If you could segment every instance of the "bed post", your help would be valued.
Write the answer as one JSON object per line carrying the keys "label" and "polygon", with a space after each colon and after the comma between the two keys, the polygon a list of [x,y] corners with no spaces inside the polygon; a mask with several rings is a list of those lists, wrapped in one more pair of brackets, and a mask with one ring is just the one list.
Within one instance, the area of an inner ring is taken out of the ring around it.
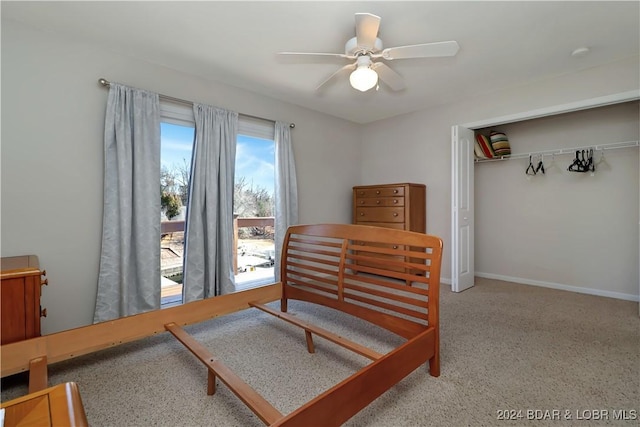
{"label": "bed post", "polygon": [[281,250],[280,261],[280,281],[282,285],[281,288],[281,312],[287,312],[287,295],[284,284],[286,283],[287,274],[286,271],[287,249],[289,244],[290,234],[290,228],[288,228],[284,237],[282,246]]}
{"label": "bed post", "polygon": [[429,306],[427,315],[428,326],[433,325],[435,330],[434,355],[429,361],[429,370],[431,375],[435,377],[440,376],[440,342],[439,331],[440,327],[439,322],[439,294],[440,288],[441,260],[443,247],[443,243],[440,239],[438,251],[431,262],[430,278],[434,276],[435,280],[429,282],[428,295]]}
{"label": "bed post", "polygon": [[435,348],[435,352],[433,357],[429,361],[429,371],[431,376],[436,377],[440,377],[440,358],[439,351],[440,353],[439,338],[439,333],[436,327],[435,340],[434,344]]}
{"label": "bed post", "polygon": [[[434,326],[435,324],[434,336],[435,334],[434,347],[434,353],[433,357],[429,361],[429,367],[430,375],[436,377],[440,377],[440,346],[439,327],[440,329],[439,320],[439,314],[438,309],[439,299],[438,295],[440,290],[438,289],[435,296],[436,303],[430,306],[429,312],[428,317],[429,315],[429,325],[433,324],[432,323],[432,319],[435,319]],[[432,317],[431,311],[435,311]],[[428,298],[433,298],[433,295]]]}

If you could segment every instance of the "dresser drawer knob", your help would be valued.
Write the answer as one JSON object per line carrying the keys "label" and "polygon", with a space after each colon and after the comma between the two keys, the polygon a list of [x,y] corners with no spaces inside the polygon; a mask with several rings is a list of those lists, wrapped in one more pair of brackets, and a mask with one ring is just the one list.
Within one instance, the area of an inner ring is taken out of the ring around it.
{"label": "dresser drawer knob", "polygon": [[376,190],[376,194],[380,194],[380,190]]}
{"label": "dresser drawer knob", "polygon": [[398,247],[399,246],[395,245],[394,244],[393,249],[398,249]]}
{"label": "dresser drawer knob", "polygon": [[360,204],[364,204],[365,203],[363,199],[362,201],[361,199]]}
{"label": "dresser drawer knob", "polygon": [[397,194],[398,192],[397,188],[395,191],[394,189],[394,194]]}
{"label": "dresser drawer knob", "polygon": [[360,214],[360,216],[364,216],[365,215],[362,211]]}
{"label": "dresser drawer knob", "polygon": [[376,204],[380,204],[380,200],[376,200]]}
{"label": "dresser drawer knob", "polygon": [[42,270],[41,275],[42,276],[46,276],[46,270]]}
{"label": "dresser drawer knob", "polygon": [[41,317],[47,317],[47,310],[45,307],[43,310],[42,308],[40,313]]}
{"label": "dresser drawer knob", "polygon": [[48,279],[45,279],[41,281],[41,286],[44,285],[48,285]]}
{"label": "dresser drawer knob", "polygon": [[398,215],[397,211],[396,213],[395,211],[393,214],[394,217],[397,217]]}
{"label": "dresser drawer knob", "polygon": [[395,198],[393,201],[394,204],[397,204],[398,202],[397,198],[396,200]]}

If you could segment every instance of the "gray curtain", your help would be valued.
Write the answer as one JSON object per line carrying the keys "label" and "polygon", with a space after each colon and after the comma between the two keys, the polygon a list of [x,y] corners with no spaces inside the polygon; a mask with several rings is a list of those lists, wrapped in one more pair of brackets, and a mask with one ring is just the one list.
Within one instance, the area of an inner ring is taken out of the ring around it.
{"label": "gray curtain", "polygon": [[159,185],[160,169],[160,120],[159,95],[149,92],[111,83],[109,92],[105,122],[104,146],[105,152],[104,200],[102,246],[94,322],[100,322],[160,308],[160,189]]}
{"label": "gray curtain", "polygon": [[183,303],[229,293],[235,291],[233,264],[234,243],[233,228],[233,201],[236,143],[238,124],[238,113],[206,105],[194,104],[196,136],[193,151],[189,195],[186,218],[185,249],[183,276]]}
{"label": "gray curtain", "polygon": [[285,234],[288,226],[298,224],[298,205],[296,172],[289,124],[277,121],[275,124],[275,169],[276,173],[275,182],[275,239],[276,256],[274,270],[276,282],[280,280],[280,266],[281,250]]}

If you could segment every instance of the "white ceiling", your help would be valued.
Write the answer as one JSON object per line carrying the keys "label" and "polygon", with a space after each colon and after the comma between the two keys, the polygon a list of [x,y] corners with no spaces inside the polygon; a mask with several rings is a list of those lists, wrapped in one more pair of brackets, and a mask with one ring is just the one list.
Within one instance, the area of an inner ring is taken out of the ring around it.
{"label": "white ceiling", "polygon": [[[415,1],[335,2],[211,1],[189,2],[1,2],[2,19],[14,20],[48,31],[58,32],[157,64],[241,88],[359,123],[364,123],[529,83],[639,55],[640,2],[591,1],[587,2],[516,1],[506,2]],[[369,12],[382,17],[379,36],[387,47],[451,40],[457,40],[461,48],[455,57],[395,60],[386,63],[405,78],[407,89],[396,94],[381,84],[379,91],[359,92],[349,86],[347,73],[319,92],[315,90],[319,83],[349,61],[337,59],[286,58],[275,54],[280,51],[343,53],[345,41],[354,36],[354,14],[358,12]],[[573,49],[589,47],[591,53],[582,57],[570,56]]]}

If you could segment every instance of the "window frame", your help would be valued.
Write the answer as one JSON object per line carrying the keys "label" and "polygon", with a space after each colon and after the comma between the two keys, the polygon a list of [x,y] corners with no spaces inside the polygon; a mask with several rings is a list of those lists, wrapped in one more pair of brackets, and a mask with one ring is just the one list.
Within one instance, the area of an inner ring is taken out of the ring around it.
{"label": "window frame", "polygon": [[[179,102],[160,99],[160,122],[183,126],[195,127],[195,118],[193,110],[193,104],[185,102]],[[275,127],[273,121],[252,116],[239,114],[237,134],[276,142],[275,141]],[[271,283],[275,280],[275,269],[273,279],[256,279],[252,281],[243,282],[240,289],[246,289],[265,285]],[[178,304],[182,304],[181,300]]]}

